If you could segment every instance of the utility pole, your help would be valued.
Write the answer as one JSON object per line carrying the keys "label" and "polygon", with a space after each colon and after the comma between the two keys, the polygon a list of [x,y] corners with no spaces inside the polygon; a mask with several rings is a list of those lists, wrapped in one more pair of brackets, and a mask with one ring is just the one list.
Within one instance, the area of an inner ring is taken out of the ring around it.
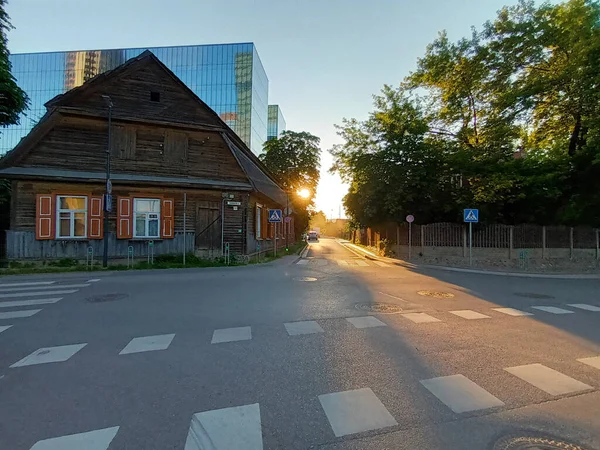
{"label": "utility pole", "polygon": [[108,215],[112,208],[112,200],[111,196],[112,190],[112,183],[110,179],[111,157],[112,137],[111,133],[112,123],[112,112],[113,104],[111,98],[107,95],[102,95],[102,98],[106,101],[108,108],[108,143],[106,151],[106,180],[104,202],[104,222],[103,229],[104,227],[103,242],[103,267],[106,268],[108,264],[108,242],[109,228],[108,230],[109,220]]}

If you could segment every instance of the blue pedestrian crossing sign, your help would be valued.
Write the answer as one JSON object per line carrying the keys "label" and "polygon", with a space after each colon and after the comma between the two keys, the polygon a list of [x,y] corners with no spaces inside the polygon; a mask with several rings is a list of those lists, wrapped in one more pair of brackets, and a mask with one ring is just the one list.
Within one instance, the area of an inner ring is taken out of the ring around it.
{"label": "blue pedestrian crossing sign", "polygon": [[465,209],[464,212],[464,222],[469,223],[476,223],[480,220],[478,220],[479,213],[478,209]]}
{"label": "blue pedestrian crossing sign", "polygon": [[282,210],[280,209],[272,209],[268,210],[268,222],[273,223],[281,223],[283,220]]}

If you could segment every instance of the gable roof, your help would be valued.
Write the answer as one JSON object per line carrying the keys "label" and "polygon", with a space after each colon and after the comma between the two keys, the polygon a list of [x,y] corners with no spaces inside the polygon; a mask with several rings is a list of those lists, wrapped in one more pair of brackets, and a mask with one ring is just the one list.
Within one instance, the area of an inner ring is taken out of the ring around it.
{"label": "gable roof", "polygon": [[151,61],[157,65],[205,112],[205,120],[201,123],[179,122],[183,125],[194,127],[198,126],[204,129],[213,129],[221,133],[229,148],[256,190],[280,204],[285,204],[286,194],[265,166],[230,127],[203,101],[161,61],[151,52],[147,50],[137,56],[130,59],[114,69],[99,74],[77,87],[56,96],[46,103],[47,113],[19,143],[0,160],[0,168],[11,167],[11,163],[17,162],[21,155],[26,152],[42,137],[48,132],[56,116],[60,116],[60,112],[71,113],[77,113],[70,110],[69,105],[80,96],[99,87],[108,80],[116,76],[135,71],[143,62]]}

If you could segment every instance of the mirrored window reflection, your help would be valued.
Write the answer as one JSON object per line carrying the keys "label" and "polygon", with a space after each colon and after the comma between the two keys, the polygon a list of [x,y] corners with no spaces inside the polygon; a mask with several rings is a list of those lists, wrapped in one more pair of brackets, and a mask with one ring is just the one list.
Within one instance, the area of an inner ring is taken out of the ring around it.
{"label": "mirrored window reflection", "polygon": [[[253,44],[214,45],[148,48],[225,121],[255,153],[260,153],[263,142],[267,139],[268,79]],[[20,87],[26,91],[30,99],[30,109],[20,116],[20,124],[6,127],[0,141],[0,155],[10,150],[27,134],[46,112],[44,104],[54,97],[82,84],[100,73],[113,69],[143,52],[146,48],[99,50],[11,55],[12,71]]]}

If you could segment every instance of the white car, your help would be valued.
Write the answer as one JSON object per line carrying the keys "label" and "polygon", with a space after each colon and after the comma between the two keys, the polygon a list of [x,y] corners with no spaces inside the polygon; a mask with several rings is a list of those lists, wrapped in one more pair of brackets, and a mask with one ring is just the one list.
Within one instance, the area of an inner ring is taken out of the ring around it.
{"label": "white car", "polygon": [[308,241],[317,241],[318,243],[318,235],[316,231],[311,231],[308,233],[307,240]]}

